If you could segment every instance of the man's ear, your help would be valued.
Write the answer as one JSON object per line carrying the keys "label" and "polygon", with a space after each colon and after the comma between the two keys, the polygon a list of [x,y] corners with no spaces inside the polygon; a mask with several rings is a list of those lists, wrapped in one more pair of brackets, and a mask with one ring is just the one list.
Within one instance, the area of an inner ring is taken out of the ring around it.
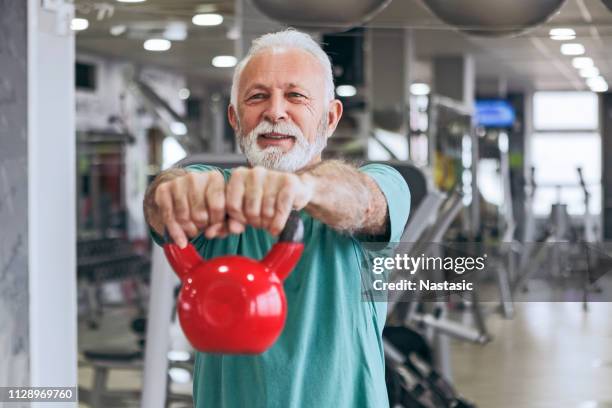
{"label": "man's ear", "polygon": [[231,126],[235,132],[238,132],[238,114],[235,107],[231,104],[228,107],[228,120]]}
{"label": "man's ear", "polygon": [[327,128],[328,132],[328,138],[335,131],[343,112],[343,106],[341,100],[335,99],[330,102],[328,110],[328,124]]}

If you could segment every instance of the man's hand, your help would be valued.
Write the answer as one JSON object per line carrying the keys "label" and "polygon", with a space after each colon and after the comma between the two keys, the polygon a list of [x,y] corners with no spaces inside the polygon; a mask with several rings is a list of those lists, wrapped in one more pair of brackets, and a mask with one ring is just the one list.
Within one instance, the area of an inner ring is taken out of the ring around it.
{"label": "man's hand", "polygon": [[242,233],[246,224],[265,229],[273,235],[278,235],[284,227],[292,209],[299,210],[305,207],[311,201],[314,191],[314,185],[308,177],[289,173],[270,170],[262,167],[247,168],[240,167],[233,170],[230,180],[226,188],[226,200],[225,204],[229,219],[228,229],[230,233]]}
{"label": "man's hand", "polygon": [[186,246],[189,238],[196,237],[202,230],[208,238],[227,234],[225,197],[226,187],[223,175],[219,171],[200,172],[188,172],[182,169],[175,169],[159,176],[150,187],[145,202],[145,212],[148,223],[162,236],[165,227],[173,241],[182,248]]}

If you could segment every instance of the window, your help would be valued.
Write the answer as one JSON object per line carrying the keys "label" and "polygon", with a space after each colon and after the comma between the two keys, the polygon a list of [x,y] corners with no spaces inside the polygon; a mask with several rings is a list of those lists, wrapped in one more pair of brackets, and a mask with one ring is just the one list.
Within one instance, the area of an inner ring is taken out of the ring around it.
{"label": "window", "polygon": [[560,202],[567,204],[569,213],[575,215],[583,215],[585,211],[584,204],[584,194],[579,184],[577,168],[581,166],[588,190],[591,194],[589,208],[590,214],[601,214],[601,140],[598,131],[598,100],[595,94],[588,92],[539,92],[534,95],[534,124],[536,132],[531,139],[531,161],[535,167],[535,173],[537,188],[534,203],[534,211],[536,215],[547,216],[553,203]]}

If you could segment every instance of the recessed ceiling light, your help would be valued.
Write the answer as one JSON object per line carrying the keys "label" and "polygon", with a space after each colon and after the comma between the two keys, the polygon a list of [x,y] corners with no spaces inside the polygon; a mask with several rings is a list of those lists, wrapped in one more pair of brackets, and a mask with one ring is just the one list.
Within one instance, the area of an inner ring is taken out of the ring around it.
{"label": "recessed ceiling light", "polygon": [[550,37],[563,36],[576,36],[576,34],[574,30],[570,28],[554,28],[549,31],[549,33]]}
{"label": "recessed ceiling light", "polygon": [[588,67],[581,69],[579,73],[581,77],[587,78],[600,76],[599,75],[599,69],[593,66],[592,67]]}
{"label": "recessed ceiling light", "polygon": [[604,92],[608,91],[609,88],[607,83],[603,83],[595,85],[591,87],[590,86],[591,91],[596,92]]}
{"label": "recessed ceiling light", "polygon": [[581,55],[585,53],[585,49],[583,45],[579,43],[564,43],[566,44],[562,44],[560,50],[563,55]]}
{"label": "recessed ceiling light", "polygon": [[357,91],[355,87],[351,85],[340,85],[336,87],[336,94],[341,97],[351,97],[355,95],[356,95]]}
{"label": "recessed ceiling light", "polygon": [[572,61],[572,65],[577,69],[581,69],[594,66],[594,63],[592,59],[588,57],[574,57]]}
{"label": "recessed ceiling light", "polygon": [[190,90],[186,88],[183,88],[178,91],[178,95],[180,99],[185,100],[189,98],[190,96]]}
{"label": "recessed ceiling light", "polygon": [[600,76],[596,76],[598,77],[592,77],[587,79],[586,82],[589,87],[590,88],[595,92],[603,92],[608,89],[608,85],[604,78]]}
{"label": "recessed ceiling light", "polygon": [[158,52],[162,51],[166,51],[171,48],[171,43],[169,40],[163,39],[149,39],[144,42],[144,49],[150,51],[154,51]]}
{"label": "recessed ceiling light", "polygon": [[81,18],[73,18],[71,21],[71,29],[74,31],[81,31],[87,29],[89,26],[89,22],[87,19]]}
{"label": "recessed ceiling light", "polygon": [[222,56],[217,56],[212,59],[212,65],[216,67],[232,67],[236,65],[237,61],[236,57],[232,56],[224,55],[220,55]]}
{"label": "recessed ceiling light", "polygon": [[118,36],[126,32],[127,28],[125,25],[115,25],[110,28],[110,31],[111,35],[116,36]]}
{"label": "recessed ceiling light", "polygon": [[564,41],[573,40],[577,37],[574,35],[560,35],[558,36],[551,36],[550,38],[553,40],[560,41]]}
{"label": "recessed ceiling light", "polygon": [[147,1],[145,0],[117,0],[117,2],[124,3],[139,3]]}
{"label": "recessed ceiling light", "polygon": [[410,93],[414,95],[419,96],[428,95],[430,92],[430,88],[428,84],[422,83],[414,83],[410,85]]}
{"label": "recessed ceiling light", "polygon": [[210,13],[203,14],[197,14],[193,16],[192,20],[193,24],[200,26],[215,26],[219,25],[223,23],[223,18],[220,14]]}

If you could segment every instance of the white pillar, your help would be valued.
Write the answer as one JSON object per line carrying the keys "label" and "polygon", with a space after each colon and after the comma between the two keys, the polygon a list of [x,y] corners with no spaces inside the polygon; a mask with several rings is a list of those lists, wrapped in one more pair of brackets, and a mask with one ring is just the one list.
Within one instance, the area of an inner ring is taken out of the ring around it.
{"label": "white pillar", "polygon": [[[28,240],[27,244],[29,291],[29,318],[30,377],[32,386],[54,386],[75,387],[77,383],[77,322],[76,287],[76,163],[74,66],[75,56],[74,36],[69,27],[73,14],[73,6],[64,1],[52,2],[27,0],[27,95],[28,99],[27,138],[27,170],[28,200],[27,212]],[[52,9],[43,9],[43,4],[49,4]],[[75,402],[61,406],[77,406]],[[31,404],[42,407],[48,404]]]}
{"label": "white pillar", "polygon": [[141,404],[141,408],[165,408],[167,385],[168,362],[167,355],[170,344],[170,336],[171,316],[174,302],[173,293],[173,288],[177,281],[176,276],[170,267],[161,248],[154,244],[152,256],[151,287],[146,335],[143,389]]}

